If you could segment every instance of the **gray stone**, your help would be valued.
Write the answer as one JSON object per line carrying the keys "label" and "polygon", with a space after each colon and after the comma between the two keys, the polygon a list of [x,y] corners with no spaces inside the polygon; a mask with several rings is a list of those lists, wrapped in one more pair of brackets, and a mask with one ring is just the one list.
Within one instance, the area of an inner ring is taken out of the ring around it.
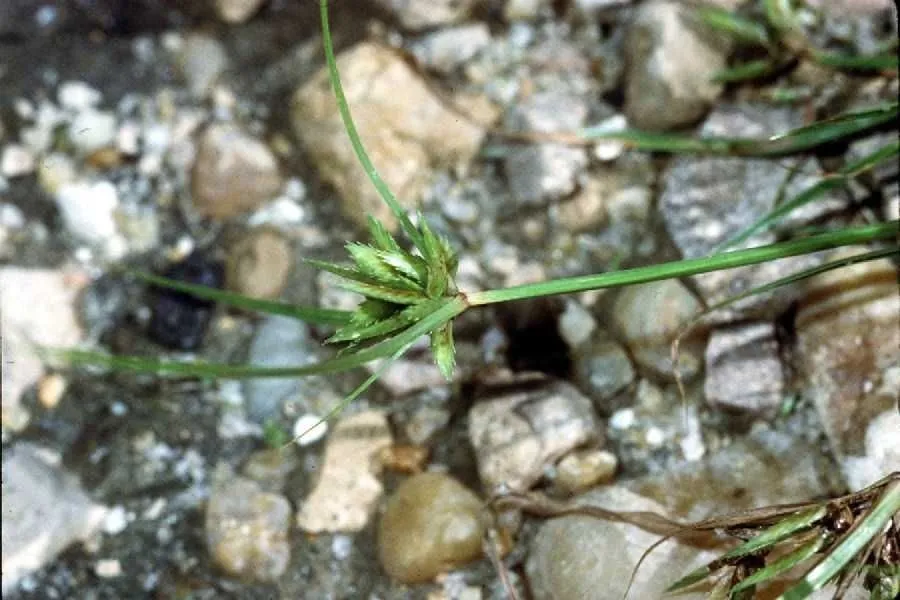
{"label": "gray stone", "polygon": [[[583,516],[565,516],[549,520],[543,524],[531,544],[525,570],[535,600],[621,600],[634,573],[634,579],[627,597],[645,599],[662,598],[666,587],[693,569],[712,559],[715,555],[669,540],[648,554],[639,568],[635,569],[645,550],[659,540],[659,536],[630,525]],[[598,505],[610,510],[647,511],[666,516],[665,508],[653,501],[617,486],[601,488],[578,497],[579,503]],[[706,598],[706,594],[694,592],[677,596],[692,600]]]}
{"label": "gray stone", "polygon": [[602,439],[590,400],[569,384],[561,381],[551,382],[532,378],[520,381],[524,387],[517,390],[515,386],[507,390],[500,389],[496,397],[479,399],[469,414],[469,436],[475,451],[480,478],[488,489],[503,485],[515,490],[526,490],[539,480],[548,466],[571,450],[586,443]]}
{"label": "gray stone", "polygon": [[574,357],[574,368],[577,381],[583,390],[591,397],[601,414],[608,415],[621,407],[622,400],[616,401],[618,396],[635,381],[635,374],[631,361],[623,347],[609,338],[601,337],[577,351]]}
{"label": "gray stone", "polygon": [[723,89],[723,84],[712,82],[712,74],[726,66],[728,49],[708,35],[704,35],[686,22],[686,8],[678,1],[654,1],[639,5],[634,21],[629,26],[624,48],[626,60],[626,76],[624,112],[634,127],[650,130],[667,130],[691,124],[701,118]]}
{"label": "gray stone", "polygon": [[706,350],[706,376],[704,389],[707,402],[721,409],[755,417],[770,418],[774,417],[785,395],[785,376],[779,353],[774,324],[767,322],[742,324],[714,330],[711,334]]}
{"label": "gray stone", "polygon": [[[322,415],[340,400],[327,378],[318,376],[299,378],[271,378],[251,379],[244,382],[247,414],[253,420],[260,423],[277,416],[286,403],[293,403],[298,411]],[[285,367],[306,365],[319,361],[318,345],[311,337],[307,326],[302,321],[281,316],[270,316],[260,325],[251,344],[247,363],[263,367]]]}
{"label": "gray stone", "polygon": [[[872,420],[887,411],[897,411],[897,399],[900,395],[900,378],[895,374],[900,358],[900,300],[896,267],[888,259],[858,264],[821,274],[807,281],[796,319],[797,344],[796,353],[804,394],[813,401],[834,452],[844,464],[844,474],[847,479],[862,479],[846,461],[848,457],[867,455],[867,431]],[[841,249],[828,257],[833,260],[865,252],[863,247]]]}
{"label": "gray stone", "polygon": [[[631,286],[621,291],[613,306],[612,321],[635,360],[641,367],[648,369],[658,376],[674,377],[671,353],[671,344],[682,327],[700,312],[701,305],[679,280],[666,280],[641,285]],[[702,348],[696,339],[689,337],[682,342],[680,349],[679,366],[682,377],[686,379],[696,375],[702,363]]]}
{"label": "gray stone", "polygon": [[[889,409],[869,421],[865,437],[865,452],[859,455],[845,455],[841,462],[845,478],[851,490],[860,490],[890,474],[900,471],[900,417],[900,411]],[[897,367],[893,376],[900,379],[900,367]]]}
{"label": "gray stone", "polygon": [[196,160],[192,172],[192,191],[194,206],[202,215],[218,219],[225,219],[251,211],[273,198],[283,185],[276,158],[264,143],[232,124],[214,124],[207,127],[199,137]]}
{"label": "gray stone", "polygon": [[[567,196],[574,191],[577,175],[587,166],[587,152],[582,148],[553,143],[537,143],[509,148],[505,163],[505,170],[514,197],[521,205],[538,205]],[[587,115],[587,106],[581,98],[554,90],[550,90],[534,94],[513,107],[507,116],[505,125],[509,130],[539,133],[572,132],[583,126]]]}
{"label": "gray stone", "polygon": [[178,62],[189,88],[194,95],[199,97],[206,96],[211,90],[221,75],[227,68],[229,64],[229,58],[224,48],[217,38],[202,33],[191,33],[184,38],[178,58]]}
{"label": "gray stone", "polygon": [[701,461],[687,461],[668,469],[664,472],[647,476],[626,484],[628,488],[663,505],[669,513],[680,519],[691,521],[768,505],[806,501],[827,496],[836,492],[832,464],[815,443],[807,442],[795,433],[779,431],[760,425],[753,428],[749,435],[724,448],[708,454]]}
{"label": "gray stone", "polygon": [[[362,43],[340,54],[338,61],[346,97],[353,109],[354,118],[361,137],[374,164],[378,165],[380,175],[398,198],[410,209],[420,200],[432,175],[433,168],[464,165],[474,156],[485,134],[484,127],[462,119],[434,94],[422,80],[395,51],[369,43]],[[295,92],[291,110],[293,127],[324,179],[333,185],[339,193],[344,214],[364,227],[366,215],[371,215],[396,228],[395,219],[367,178],[347,140],[327,75],[324,69]],[[472,102],[466,109],[473,109],[478,103]]]}
{"label": "gray stone", "polygon": [[280,495],[262,491],[257,483],[249,479],[233,475],[225,468],[216,472],[206,509],[205,524],[206,541],[213,559],[218,566],[231,575],[267,582],[274,581],[284,573],[290,560],[290,546],[288,542],[291,508],[286,498]]}
{"label": "gray stone", "polygon": [[413,30],[419,30],[459,22],[466,17],[474,4],[474,0],[375,0],[398,19],[405,28]]}
{"label": "gray stone", "polygon": [[[660,199],[660,209],[670,236],[686,258],[708,256],[718,246],[773,210],[781,192],[789,199],[819,181],[822,173],[809,162],[797,165],[797,171],[789,173],[782,162],[761,159],[698,157],[676,157],[665,176]],[[701,134],[711,136],[766,138],[803,125],[799,112],[786,108],[775,108],[753,105],[725,105],[717,108],[704,123]],[[731,296],[819,263],[822,259],[817,255],[807,255],[746,267],[698,275],[694,279],[707,304],[712,305]],[[767,320],[782,312],[797,296],[798,286],[784,286],[768,293],[754,296],[713,313],[709,319],[721,322],[752,318]],[[817,205],[816,211],[834,210],[843,204],[839,197],[826,195]],[[760,245],[774,241],[774,233],[761,233],[747,240],[741,247]],[[795,227],[821,212],[795,216],[788,226]],[[790,182],[780,190],[788,177]]]}
{"label": "gray stone", "polygon": [[85,541],[99,532],[108,510],[90,499],[75,478],[57,465],[47,461],[40,447],[27,443],[21,442],[3,450],[2,467],[2,512],[3,516],[2,539],[2,592],[5,597],[22,577],[48,563],[60,552],[77,541]]}
{"label": "gray stone", "polygon": [[490,31],[487,24],[480,22],[443,29],[426,35],[412,44],[411,49],[413,54],[425,67],[443,74],[447,74],[466,63],[489,44],[491,40]]}

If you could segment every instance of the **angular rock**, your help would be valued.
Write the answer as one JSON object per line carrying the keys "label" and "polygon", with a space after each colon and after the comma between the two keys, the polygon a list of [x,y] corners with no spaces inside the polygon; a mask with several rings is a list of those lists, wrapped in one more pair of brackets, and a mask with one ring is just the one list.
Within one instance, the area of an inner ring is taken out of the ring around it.
{"label": "angular rock", "polygon": [[118,192],[112,183],[106,180],[94,182],[80,181],[62,184],[57,190],[54,198],[65,226],[70,233],[81,241],[96,244],[106,243],[118,233],[115,218],[115,212],[119,204]]}
{"label": "angular rock", "polygon": [[701,461],[687,461],[664,472],[643,477],[627,484],[628,488],[665,506],[668,512],[678,518],[691,521],[768,505],[807,501],[837,493],[832,464],[815,444],[803,440],[796,434],[779,431],[758,425],[745,437],[726,447],[708,455]]}
{"label": "angular rock", "polygon": [[343,418],[336,424],[327,441],[321,472],[313,490],[303,501],[296,521],[300,528],[311,533],[359,531],[365,527],[382,493],[383,487],[377,476],[377,458],[380,452],[392,444],[392,437],[384,412],[371,410]]}
{"label": "angular rock", "polygon": [[58,466],[47,461],[38,446],[21,442],[3,450],[2,469],[2,512],[3,516],[2,539],[2,592],[5,596],[23,576],[44,566],[60,552],[76,541],[85,541],[99,532],[108,510],[92,501],[74,477]]}
{"label": "angular rock", "polygon": [[[684,325],[700,312],[701,305],[680,281],[674,279],[627,287],[621,291],[613,306],[612,320],[637,363],[658,376],[674,377],[671,355],[671,343]],[[683,378],[689,378],[697,373],[701,365],[701,350],[696,341],[689,337],[682,342],[680,349],[679,368]]]}
{"label": "angular rock", "polygon": [[[439,99],[396,52],[380,46],[364,42],[340,54],[338,64],[360,136],[381,176],[397,197],[409,208],[414,207],[424,192],[433,168],[467,163],[477,150],[485,133],[483,128],[459,117]],[[344,214],[364,226],[367,213],[395,227],[395,220],[369,181],[354,154],[341,121],[327,75],[324,69],[294,93],[292,108],[292,122],[294,129],[322,176],[338,190]],[[429,11],[436,11],[432,3],[428,3]]]}
{"label": "angular rock", "polygon": [[[700,550],[669,540],[647,555],[639,569],[634,570],[645,551],[661,537],[633,526],[585,516],[564,516],[549,520],[542,525],[531,544],[525,570],[535,600],[620,600],[634,575],[628,598],[654,599],[665,597],[663,590],[682,576],[713,558],[715,553]],[[610,510],[633,511],[647,511],[666,516],[666,510],[656,502],[616,486],[602,488],[577,497],[580,503],[597,505]],[[706,598],[707,593],[679,593],[679,598],[698,600]]]}
{"label": "angular rock", "polygon": [[[815,404],[833,451],[844,464],[844,475],[849,479],[854,477],[846,457],[866,455],[866,433],[872,420],[886,411],[897,411],[897,399],[900,395],[900,377],[889,376],[900,362],[900,299],[896,267],[887,258],[851,266],[821,274],[807,281],[796,319],[797,345],[796,354],[804,392]],[[863,252],[864,248],[845,248],[828,257],[834,260]]]}
{"label": "angular rock", "polygon": [[207,127],[198,140],[197,154],[192,173],[192,190],[194,205],[200,214],[217,219],[225,219],[251,211],[273,198],[282,186],[282,180],[276,158],[264,143],[231,124],[215,124]]}
{"label": "angular rock", "polygon": [[83,332],[79,326],[75,306],[75,298],[89,279],[86,273],[43,269],[28,269],[7,266],[0,268],[0,328],[2,332],[2,355],[5,362],[2,380],[2,425],[16,431],[24,427],[28,419],[28,412],[20,403],[22,393],[37,381],[43,371],[43,362],[34,351],[33,343],[58,348],[72,347],[82,339]]}
{"label": "angular rock", "polygon": [[[670,236],[686,258],[708,256],[718,246],[771,211],[782,192],[788,199],[819,181],[823,174],[809,162],[797,166],[797,172],[787,173],[783,161],[737,158],[695,157],[675,157],[664,179],[659,207]],[[717,108],[704,123],[700,134],[711,136],[766,138],[802,125],[801,116],[797,110],[753,105],[724,105]],[[822,261],[818,255],[807,255],[740,268],[699,275],[693,278],[707,303],[711,305],[748,289],[815,265]],[[754,296],[714,312],[710,318],[719,323],[743,319],[769,319],[782,312],[797,296],[798,286],[784,286],[768,293]],[[785,226],[797,226],[812,218],[842,206],[843,202],[837,195],[826,195],[814,204],[813,211],[791,216],[791,221]],[[761,233],[747,240],[741,247],[760,245],[774,241],[774,233]],[[780,190],[789,176],[791,180]]]}
{"label": "angular rock", "polygon": [[293,262],[293,253],[290,243],[275,228],[261,227],[250,232],[231,248],[226,265],[226,286],[232,291],[255,298],[266,299],[277,299],[285,288]]}
{"label": "angular rock", "polygon": [[242,23],[250,19],[260,8],[265,0],[215,0],[215,6],[216,14],[221,20],[227,23],[234,24]]}
{"label": "angular rock", "polygon": [[[551,143],[536,143],[509,148],[505,163],[505,171],[514,196],[521,205],[537,205],[567,196],[575,190],[576,176],[587,166],[587,153],[583,148]],[[577,97],[554,89],[534,94],[513,107],[505,119],[508,130],[539,133],[572,132],[583,126],[588,113],[586,103]]]}
{"label": "angular rock", "polygon": [[785,395],[785,375],[779,353],[774,324],[767,322],[757,322],[716,329],[711,333],[706,350],[706,376],[704,389],[707,402],[721,409],[755,417],[768,418],[774,417]]}
{"label": "angular rock", "polygon": [[227,470],[217,471],[206,509],[205,524],[206,541],[213,559],[218,566],[231,575],[266,582],[274,581],[283,574],[290,560],[290,546],[288,542],[291,508],[286,498],[280,495],[262,491],[257,483],[247,478],[231,475]]}
{"label": "angular rock", "polygon": [[546,467],[577,446],[602,439],[590,400],[568,383],[530,378],[508,387],[494,390],[489,397],[479,399],[469,414],[469,437],[474,448],[481,480],[488,489],[503,485],[515,490],[527,490],[543,476]]}
{"label": "angular rock", "polygon": [[491,40],[490,30],[486,23],[479,22],[440,30],[426,35],[414,43],[411,49],[416,59],[426,67],[439,73],[448,74],[468,61],[489,44]]}
{"label": "angular rock", "polygon": [[687,10],[681,2],[665,0],[641,4],[627,32],[624,50],[626,59],[624,112],[634,127],[650,130],[667,130],[689,125],[700,118],[722,91],[723,85],[712,81],[712,75],[726,66],[728,50],[715,43],[709,35],[705,36],[687,23]]}
{"label": "angular rock", "polygon": [[406,28],[412,30],[420,30],[462,21],[468,14],[475,2],[474,0],[375,0],[387,10]]}
{"label": "angular rock", "polygon": [[406,479],[389,499],[380,521],[378,535],[378,553],[381,564],[392,578],[403,583],[412,583],[428,581],[437,575],[479,557],[482,552],[482,540],[486,526],[482,502],[475,494],[451,477],[440,473],[422,473]]}
{"label": "angular rock", "polygon": [[577,351],[573,360],[576,379],[579,385],[592,399],[601,415],[609,415],[619,408],[625,399],[617,401],[618,396],[635,381],[636,375],[629,357],[624,348],[614,341],[603,336],[599,337]]}

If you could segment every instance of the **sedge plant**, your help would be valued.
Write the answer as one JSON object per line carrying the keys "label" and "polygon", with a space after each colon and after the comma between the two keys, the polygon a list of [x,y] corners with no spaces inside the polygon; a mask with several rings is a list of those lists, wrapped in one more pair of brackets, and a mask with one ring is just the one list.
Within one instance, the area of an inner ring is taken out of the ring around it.
{"label": "sedge plant", "polygon": [[[400,240],[375,218],[368,217],[369,243],[350,242],[346,246],[350,261],[345,264],[309,260],[309,264],[338,276],[341,286],[364,297],[353,312],[254,299],[140,272],[134,275],[153,285],[165,286],[242,309],[282,315],[336,328],[327,342],[342,347],[337,356],[312,365],[275,368],[114,355],[93,350],[40,348],[47,360],[65,366],[88,365],[167,376],[189,376],[218,378],[295,377],[343,372],[382,359],[382,365],[321,419],[330,419],[371,386],[390,363],[404,354],[420,337],[429,336],[432,355],[443,376],[451,380],[455,369],[453,321],[467,310],[512,301],[611,288],[752,265],[850,245],[876,245],[872,250],[797,273],[733,298],[727,303],[854,262],[899,256],[897,220],[814,232],[758,247],[735,249],[754,235],[773,227],[791,212],[897,159],[900,147],[896,140],[856,159],[794,197],[785,199],[771,213],[727,241],[711,256],[462,294],[456,287],[457,254],[449,242],[434,231],[422,213],[413,222],[372,163],[357,131],[341,84],[328,21],[327,0],[320,0],[322,36],[327,68],[343,124],[361,166],[400,225]],[[897,590],[897,559],[891,565],[886,558],[865,562],[887,531],[897,535],[900,486],[897,474],[858,496],[865,501],[804,506],[767,515],[758,522],[760,535],[727,554],[717,563],[676,583],[672,589],[681,589],[726,567],[731,569],[749,557],[758,558],[764,550],[833,522],[831,508],[851,506],[856,520],[850,534],[837,532],[811,540],[790,556],[790,566],[813,561],[804,578],[782,597],[799,599],[853,569],[878,574],[876,589]],[[637,149],[667,153],[689,153],[753,157],[779,157],[810,152],[822,146],[845,143],[874,132],[897,128],[897,101],[860,110],[848,111],[769,139],[705,138],[631,131],[610,134],[588,127],[572,136],[584,143],[614,137]],[[701,20],[747,44],[758,44],[767,54],[765,68],[741,66],[743,78],[732,72],[717,77],[730,81],[749,79],[779,66],[789,56],[811,56],[823,65],[881,73],[896,69],[896,60],[879,55],[870,61],[817,51],[799,43],[792,3],[781,0],[763,0],[760,11],[769,19],[762,24],[713,9],[698,9]],[[741,597],[785,570],[783,562],[732,578],[725,596]]]}

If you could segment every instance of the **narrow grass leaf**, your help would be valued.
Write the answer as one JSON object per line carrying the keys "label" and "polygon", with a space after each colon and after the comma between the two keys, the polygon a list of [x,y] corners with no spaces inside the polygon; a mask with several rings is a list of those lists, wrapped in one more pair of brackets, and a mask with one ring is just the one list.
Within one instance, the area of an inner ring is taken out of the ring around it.
{"label": "narrow grass leaf", "polygon": [[35,347],[42,359],[60,367],[92,366],[121,371],[141,372],[161,376],[173,376],[236,379],[279,377],[297,377],[340,372],[361,366],[369,362],[390,356],[404,346],[431,332],[463,312],[468,307],[461,298],[446,298],[439,308],[397,335],[361,350],[314,364],[295,367],[262,367],[251,365],[232,365],[228,364],[157,359],[134,356],[111,355],[101,351],[64,349],[45,347]]}
{"label": "narrow grass leaf", "polygon": [[680,135],[629,130],[613,132],[597,127],[580,129],[579,136],[587,140],[604,139],[615,139],[640,150],[680,154],[691,153],[712,155],[750,157],[777,157],[808,151],[825,144],[849,140],[887,125],[893,125],[898,117],[898,102],[862,111],[844,113],[835,117],[764,139],[717,137],[712,136],[699,138]]}
{"label": "narrow grass leaf", "polygon": [[823,548],[828,540],[828,536],[820,534],[811,541],[792,552],[773,562],[762,569],[745,578],[732,588],[733,594],[777,578],[777,577],[811,558]]}
{"label": "narrow grass leaf", "polygon": [[329,325],[341,325],[349,322],[353,313],[349,311],[327,309],[251,298],[243,295],[179,281],[140,271],[127,270],[127,273],[152,285],[187,293],[200,298],[221,303],[238,309],[290,317],[316,324]]}
{"label": "narrow grass leaf", "polygon": [[676,592],[689,587],[699,582],[704,580],[714,572],[709,565],[705,565],[691,572],[687,575],[678,580],[669,586],[665,591],[668,593]]}
{"label": "narrow grass leaf", "polygon": [[783,600],[800,600],[806,598],[841,573],[845,566],[877,536],[883,532],[886,525],[900,510],[900,481],[893,481],[887,485],[879,499],[865,516],[853,526],[848,534],[834,547],[828,553],[814,568],[809,571],[801,581],[783,593],[779,598]]}
{"label": "narrow grass leaf", "polygon": [[766,16],[770,24],[778,31],[785,32],[796,28],[796,16],[792,4],[792,0],[764,0],[764,7]]}
{"label": "narrow grass leaf", "polygon": [[754,44],[768,48],[772,44],[766,28],[758,23],[738,16],[724,9],[710,6],[696,8],[693,12],[703,23],[716,30],[727,34],[734,39],[747,44]]}
{"label": "narrow grass leaf", "polygon": [[900,154],[900,142],[895,141],[845,166],[836,174],[826,177],[789,200],[780,204],[764,216],[721,244],[715,251],[720,252],[740,244],[754,235],[767,231],[789,214],[795,210],[818,199],[829,191],[843,187],[852,178],[873,169],[885,161]]}
{"label": "narrow grass leaf", "polygon": [[837,52],[814,52],[813,59],[821,65],[827,67],[845,70],[880,73],[885,72],[896,72],[898,68],[898,58],[897,53],[866,56]]}
{"label": "narrow grass leaf", "polygon": [[367,153],[359,135],[344,93],[334,53],[333,44],[328,16],[328,0],[320,0],[320,16],[323,39],[323,44],[330,81],[334,92],[340,115],[355,153],[367,176],[383,200],[390,209],[411,241],[418,247],[421,243],[421,236],[396,198],[386,183],[381,177]]}
{"label": "narrow grass leaf", "polygon": [[744,557],[769,548],[778,543],[798,533],[808,529],[827,514],[827,508],[823,506],[816,509],[799,513],[791,517],[782,520],[767,529],[750,540],[723,555],[719,560],[725,562]]}
{"label": "narrow grass leaf", "polygon": [[380,300],[372,299],[366,299],[358,305],[357,309],[353,312],[349,324],[359,327],[364,327],[391,316],[401,308],[398,305]]}
{"label": "narrow grass leaf", "polygon": [[453,374],[455,367],[455,348],[453,338],[452,323],[447,323],[431,333],[431,348],[434,359],[442,374],[447,381],[452,381]]}
{"label": "narrow grass leaf", "polygon": [[753,248],[722,253],[707,257],[683,260],[612,272],[567,278],[472,293],[467,295],[469,305],[474,306],[547,296],[559,295],[648,282],[677,277],[685,277],[707,272],[744,266],[845,246],[896,238],[900,219],[884,223],[847,228],[800,239]]}
{"label": "narrow grass leaf", "polygon": [[381,257],[384,262],[411,280],[423,286],[424,286],[427,280],[427,265],[421,258],[409,254],[405,252],[399,253],[392,253],[384,252]]}
{"label": "narrow grass leaf", "polygon": [[343,279],[348,280],[357,281],[361,283],[376,284],[378,283],[367,275],[362,273],[355,267],[315,259],[303,258],[304,262],[320,270],[329,272]]}

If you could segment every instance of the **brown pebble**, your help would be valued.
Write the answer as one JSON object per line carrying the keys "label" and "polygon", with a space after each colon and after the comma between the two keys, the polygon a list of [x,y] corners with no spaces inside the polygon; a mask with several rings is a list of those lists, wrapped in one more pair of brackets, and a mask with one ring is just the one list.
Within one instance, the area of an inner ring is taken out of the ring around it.
{"label": "brown pebble", "polygon": [[291,244],[276,230],[264,227],[252,231],[234,246],[228,256],[226,280],[228,289],[251,297],[263,299],[275,299],[280,295],[286,284],[293,262]]}

